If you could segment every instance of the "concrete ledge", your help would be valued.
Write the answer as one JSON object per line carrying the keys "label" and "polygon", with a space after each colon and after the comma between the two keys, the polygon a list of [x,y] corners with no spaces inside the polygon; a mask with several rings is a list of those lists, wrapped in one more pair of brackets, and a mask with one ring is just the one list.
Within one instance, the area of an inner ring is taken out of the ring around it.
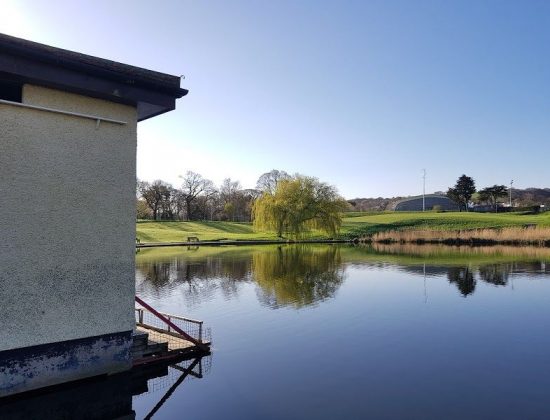
{"label": "concrete ledge", "polygon": [[132,331],[124,332],[81,339],[48,344],[0,352],[0,398],[36,389],[105,374],[111,374],[131,369],[130,349],[132,344]]}

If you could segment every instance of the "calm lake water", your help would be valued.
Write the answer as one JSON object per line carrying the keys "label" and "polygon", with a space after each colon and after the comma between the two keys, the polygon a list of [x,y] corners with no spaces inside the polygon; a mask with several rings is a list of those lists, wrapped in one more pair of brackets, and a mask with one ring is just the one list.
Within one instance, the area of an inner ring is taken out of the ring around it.
{"label": "calm lake water", "polygon": [[449,248],[433,246],[376,247],[290,245],[286,246],[146,249],[136,254],[136,294],[162,311],[204,320],[212,328],[213,355],[203,362],[202,378],[189,377],[177,385],[180,370],[169,368],[167,376],[149,381],[148,391],[132,397],[137,419],[144,418],[154,409],[154,418],[233,419],[539,419],[550,418],[550,249],[494,248]]}

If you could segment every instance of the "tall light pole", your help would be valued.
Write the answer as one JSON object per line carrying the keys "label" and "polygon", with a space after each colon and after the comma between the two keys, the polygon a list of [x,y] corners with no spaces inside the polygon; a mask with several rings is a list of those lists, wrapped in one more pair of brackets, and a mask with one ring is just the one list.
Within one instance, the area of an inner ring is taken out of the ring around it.
{"label": "tall light pole", "polygon": [[512,193],[513,181],[514,183],[513,178],[510,182],[509,199],[509,205],[511,209],[512,206]]}
{"label": "tall light pole", "polygon": [[425,211],[425,189],[426,173],[426,169],[423,169],[423,197],[422,201],[423,205],[423,211]]}

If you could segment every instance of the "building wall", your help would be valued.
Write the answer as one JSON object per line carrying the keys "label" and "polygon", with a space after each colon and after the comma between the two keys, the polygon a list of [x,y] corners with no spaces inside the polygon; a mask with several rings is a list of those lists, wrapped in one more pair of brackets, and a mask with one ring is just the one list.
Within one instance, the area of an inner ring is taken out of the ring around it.
{"label": "building wall", "polygon": [[98,128],[93,120],[0,104],[0,295],[0,351],[128,331],[134,328],[135,155],[136,147],[136,111],[134,107],[25,84],[23,91],[23,103],[38,105],[125,121],[126,126],[102,122]]}

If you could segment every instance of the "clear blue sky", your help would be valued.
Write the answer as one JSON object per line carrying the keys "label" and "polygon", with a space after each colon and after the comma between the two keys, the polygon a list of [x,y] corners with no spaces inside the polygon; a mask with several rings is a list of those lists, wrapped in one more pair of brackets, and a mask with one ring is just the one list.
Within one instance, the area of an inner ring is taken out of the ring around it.
{"label": "clear blue sky", "polygon": [[177,111],[140,123],[138,134],[138,177],[149,180],[160,178],[178,185],[178,176],[191,169],[218,183],[226,177],[240,180],[244,187],[253,187],[259,175],[274,168],[315,176],[338,187],[345,197],[413,195],[422,192],[421,169],[427,168],[427,191],[446,190],[462,172],[474,177],[479,187],[509,182],[512,177],[518,187],[550,186],[550,1],[459,0],[455,1],[206,1],[113,1],[1,0],[0,32],[185,77],[181,84],[191,92],[178,102]]}

